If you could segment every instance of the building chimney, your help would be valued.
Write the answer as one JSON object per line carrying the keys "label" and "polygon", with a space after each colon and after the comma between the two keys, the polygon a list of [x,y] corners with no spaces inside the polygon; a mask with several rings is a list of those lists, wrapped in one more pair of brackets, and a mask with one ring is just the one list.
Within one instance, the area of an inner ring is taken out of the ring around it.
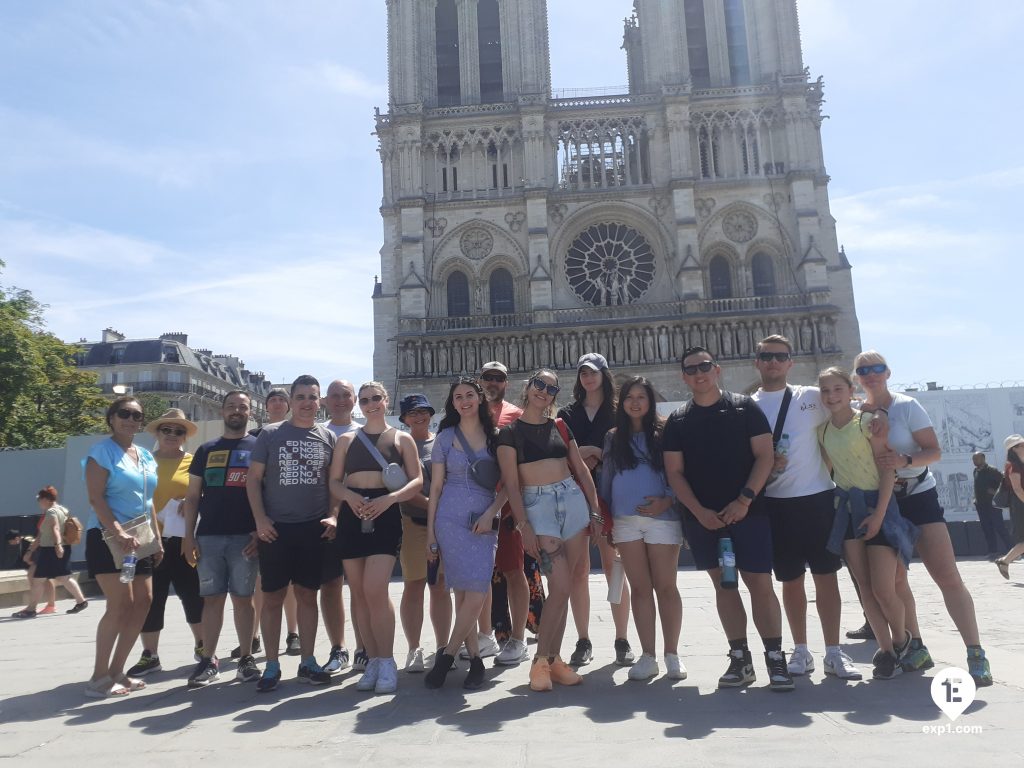
{"label": "building chimney", "polygon": [[109,327],[102,330],[101,339],[102,343],[107,343],[119,341],[123,341],[125,339],[125,335]]}
{"label": "building chimney", "polygon": [[188,338],[186,333],[178,332],[168,332],[160,335],[160,339],[163,340],[177,342],[187,346],[187,340]]}

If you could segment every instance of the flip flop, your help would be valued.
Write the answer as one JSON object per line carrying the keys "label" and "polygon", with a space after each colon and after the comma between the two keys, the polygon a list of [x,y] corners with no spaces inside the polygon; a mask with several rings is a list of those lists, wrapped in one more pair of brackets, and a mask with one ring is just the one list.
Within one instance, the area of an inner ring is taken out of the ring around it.
{"label": "flip flop", "polygon": [[1009,580],[1009,564],[1005,560],[999,559],[995,561],[995,563],[1000,573],[1004,579]]}
{"label": "flip flop", "polygon": [[97,680],[88,682],[84,690],[84,696],[91,698],[101,698],[120,697],[127,696],[130,692],[128,688],[115,683],[108,675]]}

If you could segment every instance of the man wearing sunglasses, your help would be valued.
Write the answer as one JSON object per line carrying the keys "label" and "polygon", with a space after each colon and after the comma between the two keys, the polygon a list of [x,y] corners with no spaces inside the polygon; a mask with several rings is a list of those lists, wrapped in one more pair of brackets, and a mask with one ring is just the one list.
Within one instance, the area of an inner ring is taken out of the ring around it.
{"label": "man wearing sunglasses", "polygon": [[719,687],[742,687],[756,680],[747,639],[747,617],[738,589],[722,588],[718,554],[719,538],[731,537],[737,568],[750,593],[754,624],[763,641],[771,691],[788,691],[794,688],[782,648],[781,609],[771,582],[772,558],[771,531],[761,495],[775,461],[771,431],[763,412],[750,397],[724,391],[719,387],[720,367],[704,347],[691,347],[685,351],[682,360],[683,379],[692,392],[692,399],[674,412],[666,423],[663,440],[665,472],[673,491],[684,506],[683,527],[697,568],[708,572],[715,589],[719,616],[729,643],[729,667],[719,680]]}
{"label": "man wearing sunglasses", "polygon": [[301,661],[297,680],[311,684],[326,684],[331,676],[317,664],[313,655],[318,621],[317,594],[321,583],[324,540],[334,538],[337,518],[328,487],[328,474],[336,442],[334,434],[316,421],[320,405],[320,385],[313,376],[302,375],[291,386],[291,419],[264,427],[253,450],[246,485],[259,540],[260,571],[264,596],[261,621],[267,665],[257,686],[258,691],[272,691],[281,680],[281,669],[278,661],[282,608],[288,585],[292,584],[297,603]]}
{"label": "man wearing sunglasses", "polygon": [[775,464],[765,492],[765,504],[771,525],[773,552],[773,568],[776,580],[782,583],[783,603],[795,646],[788,663],[790,674],[806,675],[814,670],[814,659],[807,647],[807,600],[805,590],[805,569],[809,567],[815,584],[816,603],[826,647],[824,672],[848,680],[861,679],[861,674],[839,646],[841,603],[837,575],[841,565],[841,559],[826,548],[834,516],[833,484],[818,445],[817,429],[829,419],[817,387],[788,385],[788,374],[793,365],[791,342],[783,336],[772,334],[758,343],[755,364],[762,386],[751,396],[768,418],[775,443]]}

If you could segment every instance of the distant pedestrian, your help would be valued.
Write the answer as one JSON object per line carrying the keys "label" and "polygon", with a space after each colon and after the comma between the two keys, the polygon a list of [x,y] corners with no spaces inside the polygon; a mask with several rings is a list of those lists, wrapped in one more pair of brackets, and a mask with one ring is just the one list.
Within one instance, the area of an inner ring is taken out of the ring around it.
{"label": "distant pedestrian", "polygon": [[1006,529],[1002,509],[994,506],[993,499],[1003,481],[1003,475],[995,468],[988,464],[985,454],[979,451],[973,454],[972,459],[974,465],[973,482],[976,509],[981,527],[986,540],[988,556],[994,561],[999,557],[999,553],[1013,546],[1013,542],[1009,533]]}
{"label": "distant pedestrian", "polygon": [[1007,458],[1003,481],[1006,486],[1012,526],[1013,536],[1015,543],[1009,551],[995,562],[1003,578],[1009,579],[1009,565],[1024,553],[1024,488],[1021,481],[1024,476],[1024,435],[1014,434],[1007,437],[1004,442],[1007,452]]}

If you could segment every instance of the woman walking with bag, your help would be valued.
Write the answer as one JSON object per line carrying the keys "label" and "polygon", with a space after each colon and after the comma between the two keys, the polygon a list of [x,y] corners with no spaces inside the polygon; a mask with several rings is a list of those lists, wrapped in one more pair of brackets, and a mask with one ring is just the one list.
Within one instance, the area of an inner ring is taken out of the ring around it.
{"label": "woman walking with bag", "polygon": [[1024,553],[1024,488],[1021,481],[1024,476],[1024,436],[1016,433],[1007,437],[1004,442],[1007,453],[1007,457],[1003,480],[999,493],[1006,493],[1006,502],[1009,508],[1012,527],[1012,534],[1015,544],[1004,556],[994,561],[1003,577],[1009,579],[1009,565]]}
{"label": "woman walking with bag", "polygon": [[429,491],[426,556],[436,569],[438,558],[443,560],[447,583],[455,592],[456,611],[453,629],[446,646],[438,651],[434,666],[425,679],[426,688],[440,688],[455,662],[455,654],[464,641],[470,657],[470,670],[463,684],[464,689],[477,689],[484,683],[484,666],[481,660],[476,623],[490,586],[497,545],[497,520],[506,495],[494,493],[499,477],[495,459],[496,433],[484,393],[475,379],[464,378],[451,386],[444,408],[444,416],[433,446],[431,487]]}

